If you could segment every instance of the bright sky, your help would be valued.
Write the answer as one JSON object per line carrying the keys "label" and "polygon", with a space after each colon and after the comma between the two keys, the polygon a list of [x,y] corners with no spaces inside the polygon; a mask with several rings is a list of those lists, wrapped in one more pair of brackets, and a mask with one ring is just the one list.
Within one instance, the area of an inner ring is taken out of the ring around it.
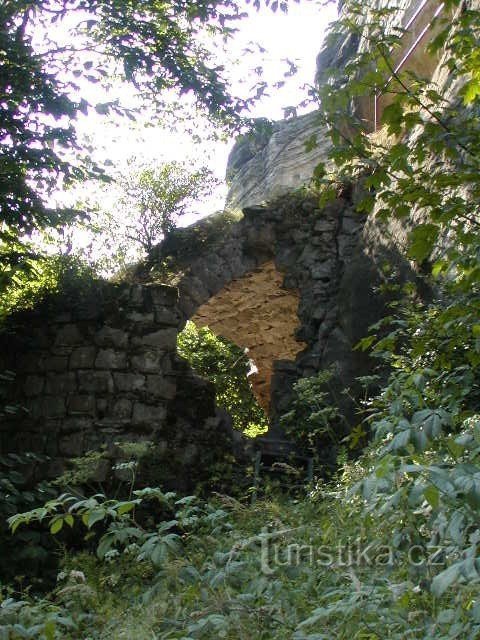
{"label": "bright sky", "polygon": [[[282,119],[285,107],[297,105],[307,95],[304,86],[313,84],[316,57],[321,48],[326,26],[336,17],[335,3],[324,6],[312,0],[289,3],[289,11],[287,15],[279,11],[275,13],[264,7],[258,12],[248,6],[249,17],[237,22],[239,31],[230,45],[232,60],[237,57],[241,59],[240,65],[232,67],[232,77],[243,78],[244,82],[252,84],[256,81],[250,70],[257,65],[263,66],[263,78],[270,84],[285,79],[285,86],[281,89],[270,89],[270,96],[265,95],[249,115],[274,119]],[[178,129],[174,132],[157,128],[144,129],[142,123],[133,126],[125,119],[108,124],[103,117],[93,114],[79,122],[81,131],[91,138],[93,146],[99,150],[99,155],[110,158],[115,167],[121,168],[132,154],[142,160],[160,162],[185,159],[208,165],[223,182],[229,153],[234,143],[233,139],[222,142],[209,141],[202,144],[195,144],[191,135]],[[251,42],[258,42],[266,51],[262,58],[259,54],[242,57],[242,51]],[[213,200],[205,205],[209,211],[213,211],[222,207],[226,191],[222,188]],[[288,70],[287,57],[298,66],[298,72],[292,78],[284,78],[283,74]],[[234,86],[239,92],[243,89]]]}
{"label": "bright sky", "polygon": [[[279,81],[286,81],[281,89],[270,88],[247,116],[281,120],[286,107],[296,106],[307,97],[306,85],[313,85],[315,71],[316,57],[321,48],[327,26],[336,16],[336,1],[324,6],[325,0],[300,0],[300,2],[290,1],[288,15],[278,11],[274,13],[265,6],[258,12],[249,5],[244,4],[249,16],[237,22],[238,32],[229,43],[228,50],[219,60],[231,74],[233,94],[246,96],[245,89],[262,79],[271,85]],[[101,161],[108,157],[115,171],[121,173],[126,168],[128,159],[135,155],[138,161],[160,163],[174,160],[187,162],[192,168],[207,165],[221,182],[221,186],[190,215],[185,215],[179,223],[183,226],[223,208],[227,189],[224,180],[228,156],[234,144],[233,138],[222,141],[207,140],[201,143],[195,142],[191,133],[181,126],[176,126],[174,131],[145,125],[150,121],[148,112],[136,123],[132,123],[126,118],[109,119],[92,111],[77,121],[77,129],[92,146],[91,156]],[[92,103],[108,101],[120,97],[122,102],[131,102],[132,88],[118,85],[112,88],[109,94],[103,93],[99,84],[92,84],[80,78],[76,80],[81,88],[78,96]],[[108,192],[100,191],[91,185],[86,186],[66,196],[69,201],[77,199],[95,201],[105,210],[115,211],[118,194],[113,187]],[[90,242],[89,235],[78,231],[74,238],[74,246],[86,248]],[[61,24],[55,36],[69,43],[69,24]],[[286,58],[295,63],[299,71],[291,77],[283,77],[289,68]],[[205,125],[192,119],[194,131],[206,134]],[[96,255],[104,249],[100,237],[92,251]],[[261,79],[251,71],[257,66],[264,67]],[[258,42],[266,51],[262,55],[252,44]],[[257,51],[249,56],[242,52],[248,47]],[[65,193],[60,191],[55,199],[65,201]],[[313,109],[313,105],[304,109],[298,109],[298,114]]]}

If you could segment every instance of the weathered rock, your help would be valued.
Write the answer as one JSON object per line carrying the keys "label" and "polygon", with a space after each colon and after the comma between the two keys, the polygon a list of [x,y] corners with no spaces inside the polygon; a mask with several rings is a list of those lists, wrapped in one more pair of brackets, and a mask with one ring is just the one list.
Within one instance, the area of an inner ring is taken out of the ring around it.
{"label": "weathered rock", "polygon": [[152,405],[148,405],[140,403],[134,403],[132,421],[134,425],[145,425],[153,429],[158,427],[164,422],[166,415],[166,410],[162,407]]}
{"label": "weathered rock", "polygon": [[171,376],[167,377],[156,375],[147,375],[147,390],[152,396],[170,400],[175,397],[177,386],[174,377]]}
{"label": "weathered rock", "polygon": [[28,375],[25,382],[24,387],[24,392],[27,397],[34,396],[41,394],[44,388],[45,384],[45,379],[38,375]]}
{"label": "weathered rock", "polygon": [[132,414],[132,403],[129,399],[125,398],[120,398],[114,402],[112,410],[112,416],[123,419],[129,419]]}
{"label": "weathered rock", "polygon": [[145,387],[146,378],[144,375],[137,373],[118,373],[113,373],[113,377],[116,389],[121,392],[129,392],[129,391],[134,393],[141,389]]}
{"label": "weathered rock", "polygon": [[142,345],[153,346],[165,350],[171,350],[175,349],[177,336],[177,329],[173,328],[165,328],[133,339],[133,343],[135,346]]}
{"label": "weathered rock", "polygon": [[95,400],[93,395],[70,395],[67,402],[68,406],[68,415],[86,415],[95,416]]}
{"label": "weathered rock", "polygon": [[81,456],[84,451],[84,436],[83,432],[74,432],[60,438],[59,445],[59,453],[67,457],[77,457]]}
{"label": "weathered rock", "polygon": [[56,335],[55,342],[55,346],[59,347],[62,346],[70,346],[75,345],[82,344],[83,340],[83,337],[77,325],[73,324],[67,324],[59,329]]}
{"label": "weathered rock", "polygon": [[[314,112],[274,123],[270,131],[259,135],[243,136],[238,139],[229,157],[227,169],[227,181],[229,188],[226,206],[234,211],[247,207],[256,211],[259,204],[272,200],[310,182],[315,166],[321,161],[325,161],[329,145],[327,132],[319,123],[319,113]],[[310,152],[305,152],[305,144],[313,135],[317,141],[317,146]]]}
{"label": "weathered rock", "polygon": [[104,393],[111,393],[114,391],[114,387],[112,375],[109,371],[81,371],[78,373],[79,385],[79,392]]}
{"label": "weathered rock", "polygon": [[119,351],[112,349],[103,349],[99,351],[95,361],[95,369],[106,369],[108,370],[123,369],[127,368],[127,357],[125,352]]}
{"label": "weathered rock", "polygon": [[70,358],[69,365],[70,369],[80,369],[93,368],[96,354],[96,350],[94,346],[84,346],[82,347],[78,347],[73,350]]}
{"label": "weathered rock", "polygon": [[164,354],[161,352],[154,350],[149,350],[132,356],[131,361],[133,368],[143,373],[159,373],[162,369],[162,362]]}
{"label": "weathered rock", "polygon": [[95,343],[101,347],[112,347],[118,349],[125,349],[128,344],[128,333],[123,330],[114,328],[108,326],[104,326],[95,334]]}

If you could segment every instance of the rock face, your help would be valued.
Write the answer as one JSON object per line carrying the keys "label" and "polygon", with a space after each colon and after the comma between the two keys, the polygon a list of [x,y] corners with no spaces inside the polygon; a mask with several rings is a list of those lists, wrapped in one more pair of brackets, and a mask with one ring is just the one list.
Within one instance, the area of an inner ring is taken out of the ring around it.
{"label": "rock face", "polygon": [[115,443],[149,441],[157,445],[159,474],[164,485],[185,490],[192,489],[206,472],[208,459],[232,450],[232,434],[225,416],[216,413],[213,386],[196,376],[176,354],[176,341],[181,319],[177,304],[177,289],[164,285],[104,285],[74,300],[65,312],[65,300],[56,300],[53,306],[44,305],[15,317],[0,336],[0,369],[16,371],[15,383],[8,391],[8,404],[17,403],[25,408],[16,416],[1,421],[0,442],[2,452],[28,451],[46,455],[51,459],[47,466],[39,469],[39,476],[55,476],[62,472],[69,459],[104,446],[112,447]]}
{"label": "rock face", "polygon": [[[427,52],[427,45],[442,29],[441,23],[435,22],[436,17],[448,19],[461,9],[447,6],[439,0],[368,0],[365,12],[348,17],[356,21],[356,30],[347,29],[342,25],[327,38],[326,45],[317,57],[317,66],[315,80],[317,86],[323,86],[328,80],[328,69],[334,69],[337,84],[341,86],[343,82],[341,71],[349,60],[360,54],[370,53],[372,45],[372,35],[369,28],[371,14],[369,8],[376,10],[383,10],[382,25],[382,33],[399,35],[399,29],[403,31],[400,45],[393,50],[391,64],[394,70],[401,73],[412,72],[417,76],[430,80],[438,68],[440,57]],[[351,106],[352,110],[369,130],[375,131],[379,126],[384,108],[390,104],[392,96],[389,91],[395,88],[395,82],[388,74],[385,80],[385,87],[357,100]],[[340,13],[345,2],[338,5]],[[347,2],[344,11],[349,11]],[[374,34],[373,39],[379,37]]]}
{"label": "rock face", "polygon": [[[229,157],[227,169],[227,181],[229,188],[226,204],[227,209],[236,210],[266,202],[290,192],[310,182],[315,166],[326,157],[326,151],[329,145],[326,133],[319,125],[319,112],[314,112],[274,123],[271,128],[257,134],[241,136],[237,141]],[[318,146],[306,153],[305,144],[313,135],[316,139]]]}

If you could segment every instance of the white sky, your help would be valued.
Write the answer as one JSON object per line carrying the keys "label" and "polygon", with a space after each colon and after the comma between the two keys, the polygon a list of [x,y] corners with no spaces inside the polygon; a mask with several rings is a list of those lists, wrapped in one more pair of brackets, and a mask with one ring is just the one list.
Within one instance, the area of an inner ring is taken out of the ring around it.
{"label": "white sky", "polygon": [[[244,83],[252,85],[256,80],[249,70],[257,65],[262,65],[264,70],[263,78],[270,84],[283,79],[287,82],[281,90],[270,89],[271,96],[264,96],[248,115],[273,119],[282,119],[284,107],[297,105],[306,95],[303,85],[313,84],[316,57],[321,48],[326,26],[336,17],[335,3],[323,6],[313,0],[303,0],[298,3],[290,2],[288,15],[278,11],[274,13],[264,7],[258,12],[246,5],[249,17],[237,22],[239,30],[229,47],[233,59],[237,57],[241,58],[240,64],[231,68],[232,78],[243,78]],[[132,126],[128,119],[121,119],[109,124],[104,118],[93,113],[79,122],[79,130],[89,136],[100,157],[108,157],[116,168],[121,169],[125,165],[127,158],[133,155],[144,161],[162,162],[172,160],[190,160],[194,163],[207,164],[219,179],[224,179],[228,155],[234,143],[233,139],[222,142],[209,141],[202,144],[195,144],[191,135],[178,129],[175,133],[159,128],[144,128],[142,123]],[[213,199],[202,207],[202,214],[222,208],[226,188],[222,188]],[[259,56],[242,56],[242,51],[251,41],[260,43],[266,51],[263,61]],[[295,61],[299,72],[291,78],[282,78],[288,67],[285,58]],[[233,89],[240,93],[243,87],[234,84]],[[231,62],[221,60],[228,69]]]}
{"label": "white sky", "polygon": [[[275,120],[282,119],[285,107],[296,106],[308,96],[304,85],[312,85],[314,80],[316,57],[322,47],[326,26],[336,18],[336,2],[322,6],[326,0],[302,0],[298,3],[290,0],[288,15],[278,11],[274,13],[264,6],[259,12],[245,4],[249,16],[235,23],[238,31],[228,45],[228,52],[222,52],[217,63],[223,64],[230,75],[233,93],[247,97],[246,89],[262,79],[270,85],[285,80],[285,85],[280,89],[271,88],[246,116],[263,117]],[[195,142],[191,133],[177,124],[174,131],[165,128],[146,126],[151,120],[148,113],[144,113],[138,122],[133,123],[126,118],[109,118],[99,115],[92,109],[87,117],[79,117],[76,128],[92,148],[91,155],[98,160],[109,159],[115,172],[120,176],[127,166],[127,161],[133,156],[141,162],[158,164],[174,160],[188,163],[193,169],[207,165],[221,182],[221,186],[207,199],[200,203],[192,213],[184,216],[179,224],[183,226],[223,208],[227,189],[224,180],[228,156],[234,144],[234,137],[223,141],[206,140],[201,143]],[[91,184],[86,184],[70,192],[57,192],[53,199],[59,202],[90,201],[105,211],[114,211],[119,195],[118,187],[112,185],[106,190]],[[131,87],[116,85],[106,95],[100,84],[93,84],[79,77],[76,81],[81,87],[77,98],[83,97],[92,104],[120,98],[122,103],[135,103]],[[100,238],[78,229],[72,239],[76,249],[93,252],[94,257],[109,253]],[[53,36],[69,43],[69,25],[64,23],[59,25]],[[241,52],[253,42],[258,42],[267,52],[247,55]],[[206,125],[192,118],[190,124],[196,132],[206,134]],[[297,64],[298,72],[289,78],[283,75],[289,69],[286,58]],[[263,66],[263,75],[259,79],[251,70],[258,66]],[[313,109],[313,105],[305,109],[299,109],[298,114]],[[132,260],[136,250],[132,247]]]}

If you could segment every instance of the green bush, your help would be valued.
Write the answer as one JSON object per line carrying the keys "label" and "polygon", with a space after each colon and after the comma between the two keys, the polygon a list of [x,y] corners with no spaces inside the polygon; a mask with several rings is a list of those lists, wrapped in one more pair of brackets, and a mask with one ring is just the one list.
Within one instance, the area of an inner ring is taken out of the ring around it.
{"label": "green bush", "polygon": [[217,405],[226,409],[232,417],[234,427],[252,437],[265,432],[268,427],[267,417],[255,398],[247,376],[250,370],[251,364],[245,352],[236,345],[225,338],[217,336],[207,327],[197,328],[193,322],[189,321],[184,329],[178,336],[177,348],[179,355],[186,359],[197,373],[212,382],[215,387]]}
{"label": "green bush", "polygon": [[343,436],[343,419],[339,409],[334,403],[328,389],[328,383],[332,377],[332,372],[328,370],[319,373],[315,376],[301,379],[293,385],[293,397],[290,410],[281,417],[280,422],[285,429],[286,434],[295,441],[299,443],[301,447],[311,452],[317,452],[321,447],[338,446]]}

